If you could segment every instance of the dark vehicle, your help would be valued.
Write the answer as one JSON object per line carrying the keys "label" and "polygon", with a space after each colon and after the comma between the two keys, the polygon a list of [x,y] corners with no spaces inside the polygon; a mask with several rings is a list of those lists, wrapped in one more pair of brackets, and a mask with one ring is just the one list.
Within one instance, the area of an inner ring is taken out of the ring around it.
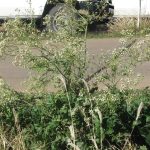
{"label": "dark vehicle", "polygon": [[[60,28],[64,26],[62,25],[67,25],[67,22],[69,17],[72,17],[70,13],[68,13],[67,9],[69,9],[64,3],[63,1],[59,0],[59,2],[51,2],[51,3],[46,0],[4,0],[6,1],[0,0],[1,5],[0,6],[0,18],[1,20],[5,20],[7,18],[15,18],[16,16],[22,19],[29,19],[34,18],[38,20],[43,21],[44,16],[48,16],[50,19],[51,20],[47,27],[48,28],[53,29],[51,30],[56,31]],[[107,13],[109,15],[106,15],[104,19],[106,19],[109,17],[107,16],[112,16],[114,11],[114,7],[112,4],[110,0],[106,2],[105,3],[105,9],[102,9],[99,7],[103,1],[104,0],[76,0],[74,4],[74,6],[76,9],[77,10],[83,10],[88,11],[89,14],[96,14],[94,15],[98,17],[97,18],[103,14],[103,13]],[[77,19],[76,16],[75,19]]]}

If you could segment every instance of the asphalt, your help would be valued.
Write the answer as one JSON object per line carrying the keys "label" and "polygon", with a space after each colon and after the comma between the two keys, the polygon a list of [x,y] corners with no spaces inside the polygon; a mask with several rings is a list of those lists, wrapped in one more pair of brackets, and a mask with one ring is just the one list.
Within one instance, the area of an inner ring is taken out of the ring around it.
{"label": "asphalt", "polygon": [[[11,58],[7,58],[3,60],[0,60],[0,77],[3,78],[10,87],[18,91],[25,91],[26,89],[26,88],[23,83],[27,80],[30,74],[30,71],[22,68],[20,67],[16,67],[16,66],[12,64],[12,60]],[[120,43],[118,38],[106,38],[104,39],[91,39],[87,40],[87,50],[89,55],[92,59],[94,58],[96,63],[98,61],[98,57],[104,52],[110,52],[114,49],[120,47],[121,44]],[[135,74],[140,74],[144,77],[143,78],[136,87],[137,88],[142,88],[150,86],[150,62],[147,62],[141,65],[140,63],[136,68],[135,71]],[[97,69],[96,66],[97,65],[89,65],[89,74],[93,72]],[[52,89],[51,89],[52,91],[54,90]]]}

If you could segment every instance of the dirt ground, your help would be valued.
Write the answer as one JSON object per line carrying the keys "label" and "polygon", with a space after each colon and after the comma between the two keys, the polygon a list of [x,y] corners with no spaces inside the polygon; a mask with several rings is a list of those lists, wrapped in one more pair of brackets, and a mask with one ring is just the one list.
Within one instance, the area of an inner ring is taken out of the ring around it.
{"label": "dirt ground", "polygon": [[[13,61],[9,58],[4,59],[6,60],[0,60],[0,77],[1,77],[14,89],[18,91],[23,91],[25,90],[25,86],[23,86],[23,82],[29,77],[29,71],[15,66],[10,62]],[[98,60],[98,56],[100,56],[102,52],[110,51],[114,49],[119,47],[121,45],[118,38],[107,38],[103,39],[91,39],[87,40],[87,48],[89,56],[94,58],[96,63]],[[143,88],[149,86],[150,86],[150,62],[147,62],[141,65],[138,65],[136,69],[135,70],[135,74],[140,74],[143,76],[143,80],[141,81],[140,82],[136,88]],[[97,69],[95,65],[89,65],[89,70],[88,68],[89,75]],[[51,89],[52,91],[54,90],[52,89]]]}

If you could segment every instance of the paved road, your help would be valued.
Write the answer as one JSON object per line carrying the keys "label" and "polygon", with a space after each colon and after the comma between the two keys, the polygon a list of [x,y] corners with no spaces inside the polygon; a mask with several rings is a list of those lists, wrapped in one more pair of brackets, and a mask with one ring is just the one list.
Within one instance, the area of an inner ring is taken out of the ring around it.
{"label": "paved road", "polygon": [[[10,58],[6,58],[5,60],[0,60],[0,76],[14,89],[18,91],[24,91],[25,89],[25,88],[22,83],[27,79],[29,75],[29,71],[25,70],[26,69],[19,68],[13,65]],[[89,55],[92,56],[93,54],[98,57],[101,53],[102,52],[114,49],[120,46],[119,39],[115,38],[111,39],[89,39],[87,42],[87,46]],[[147,87],[145,86],[150,86],[150,63],[148,62],[141,65],[140,65],[136,68],[135,72],[137,73],[141,73],[144,77],[144,80],[139,83],[138,88]],[[88,72],[93,72],[95,69],[95,67],[91,67],[90,71]]]}

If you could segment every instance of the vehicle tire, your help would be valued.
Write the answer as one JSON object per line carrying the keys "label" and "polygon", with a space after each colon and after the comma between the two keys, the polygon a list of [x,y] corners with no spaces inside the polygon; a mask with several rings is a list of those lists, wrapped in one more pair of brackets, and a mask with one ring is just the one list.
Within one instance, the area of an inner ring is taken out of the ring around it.
{"label": "vehicle tire", "polygon": [[75,18],[76,15],[72,8],[68,8],[70,7],[64,4],[59,4],[57,5],[50,10],[48,15],[49,17],[50,22],[49,23],[47,26],[47,28],[53,31],[57,31],[56,32],[62,29],[65,29],[70,31],[74,29],[73,23],[72,22],[76,20],[76,16]]}

